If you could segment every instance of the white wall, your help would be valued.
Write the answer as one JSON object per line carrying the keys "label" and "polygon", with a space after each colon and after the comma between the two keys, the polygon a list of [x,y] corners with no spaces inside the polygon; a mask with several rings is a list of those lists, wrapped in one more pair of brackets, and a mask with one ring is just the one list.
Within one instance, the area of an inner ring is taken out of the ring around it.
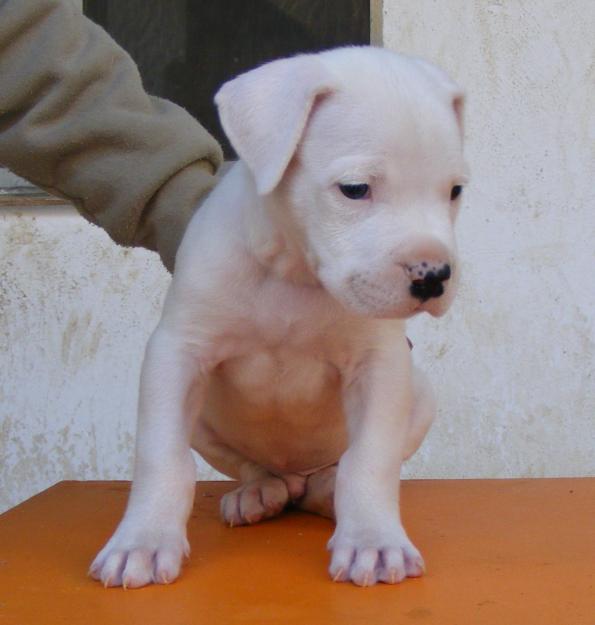
{"label": "white wall", "polygon": [[[147,338],[157,322],[169,277],[155,254],[140,249],[126,250],[113,244],[102,230],[85,222],[72,208],[42,208],[23,211],[0,209],[0,511],[62,479],[130,479],[132,465],[137,391],[141,360]],[[201,478],[208,479],[217,474],[201,464]]]}
{"label": "white wall", "polygon": [[[440,399],[440,419],[406,472],[410,477],[595,475],[595,278],[595,133],[595,4],[589,0],[558,2],[551,0],[384,0],[384,37],[388,47],[425,56],[447,68],[467,89],[467,154],[474,177],[464,202],[459,231],[464,270],[462,293],[445,320],[418,319],[411,327],[415,358],[431,373]],[[112,245],[106,235],[67,209],[42,209],[17,212],[0,209],[0,509],[6,508],[61,479],[121,479],[130,478],[138,375],[144,344],[157,320],[168,277],[155,256],[142,250],[126,251]],[[202,479],[217,475],[201,464]]]}

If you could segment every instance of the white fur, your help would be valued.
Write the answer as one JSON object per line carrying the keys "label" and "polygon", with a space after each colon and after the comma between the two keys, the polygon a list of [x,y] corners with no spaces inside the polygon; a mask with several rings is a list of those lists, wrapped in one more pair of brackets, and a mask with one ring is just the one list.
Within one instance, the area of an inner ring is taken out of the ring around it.
{"label": "white fur", "polygon": [[[458,267],[453,229],[458,204],[450,200],[451,187],[466,180],[461,141],[462,95],[444,73],[422,61],[375,48],[347,48],[273,62],[226,83],[216,97],[224,129],[241,157],[193,218],[182,243],[160,323],[148,344],[141,380],[136,468],[130,502],[119,528],[92,564],[92,574],[107,585],[138,586],[175,579],[187,546],[185,525],[191,510],[195,479],[191,444],[214,466],[243,483],[222,501],[222,515],[230,524],[255,521],[278,513],[290,499],[297,499],[306,509],[326,511],[333,491],[337,526],[331,541],[331,577],[364,585],[422,574],[423,560],[405,533],[398,510],[400,464],[419,447],[435,412],[428,385],[413,368],[405,334],[405,319],[421,311],[444,314],[454,294]],[[449,263],[454,272],[442,296],[422,302],[408,290],[422,262],[433,267]],[[343,196],[337,184],[370,184],[371,198],[354,201]]]}

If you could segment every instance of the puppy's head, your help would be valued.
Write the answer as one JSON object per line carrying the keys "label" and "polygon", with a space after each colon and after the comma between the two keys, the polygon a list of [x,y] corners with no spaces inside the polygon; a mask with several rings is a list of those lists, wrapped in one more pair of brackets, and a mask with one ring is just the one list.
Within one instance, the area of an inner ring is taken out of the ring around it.
{"label": "puppy's head", "polygon": [[223,85],[216,97],[222,124],[231,142],[254,176],[257,192],[272,199],[266,204],[283,213],[278,219],[301,248],[322,285],[353,312],[370,316],[405,318],[424,310],[436,316],[445,313],[455,293],[458,271],[453,227],[466,174],[462,151],[462,93],[442,71],[423,61],[376,48],[344,48],[313,55],[303,55],[266,64]]}

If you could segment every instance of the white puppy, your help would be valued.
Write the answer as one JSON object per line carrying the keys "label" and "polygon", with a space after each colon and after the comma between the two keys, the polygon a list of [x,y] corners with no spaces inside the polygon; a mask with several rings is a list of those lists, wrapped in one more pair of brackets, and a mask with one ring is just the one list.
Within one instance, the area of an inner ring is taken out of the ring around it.
{"label": "white puppy", "polygon": [[333,579],[367,586],[379,581],[391,583],[422,574],[424,562],[402,526],[398,502],[401,463],[418,448],[433,418],[434,406],[428,383],[413,369],[404,320],[423,310],[438,316],[446,311],[454,294],[458,266],[453,229],[459,195],[466,176],[462,152],[462,93],[442,71],[423,61],[376,48],[340,49],[271,62],[225,84],[216,96],[222,124],[241,160],[231,169],[191,221],[182,244],[160,323],[148,343],[141,379],[135,478],[124,519],[91,566],[91,574],[105,584],[133,587],[175,580],[187,551],[186,523],[192,508],[196,477],[191,445],[214,467],[240,481],[240,486],[222,499],[221,514],[230,525],[252,523],[279,513],[288,503],[336,518],[330,573]]}

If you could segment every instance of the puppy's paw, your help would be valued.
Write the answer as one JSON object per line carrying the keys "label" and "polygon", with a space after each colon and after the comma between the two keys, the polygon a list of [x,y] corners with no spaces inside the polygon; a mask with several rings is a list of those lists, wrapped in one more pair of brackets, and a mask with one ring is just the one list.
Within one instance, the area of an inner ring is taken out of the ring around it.
{"label": "puppy's paw", "polygon": [[332,555],[329,572],[333,580],[340,582],[350,581],[360,586],[370,586],[379,582],[397,584],[407,577],[420,577],[425,571],[425,565],[422,557],[417,549],[409,539],[403,529],[400,528],[391,532],[364,529],[354,532],[344,533],[337,530],[328,545]]}
{"label": "puppy's paw", "polygon": [[335,518],[334,509],[334,493],[337,469],[337,465],[332,465],[309,475],[307,481],[304,496],[296,503],[300,509],[333,519]]}
{"label": "puppy's paw", "polygon": [[89,570],[90,576],[103,583],[105,587],[121,586],[125,588],[137,588],[152,583],[166,584],[175,580],[179,574],[183,558],[189,555],[189,545],[183,532],[165,532],[158,529],[133,529],[124,527],[120,527],[96,557]]}
{"label": "puppy's paw", "polygon": [[251,524],[278,515],[288,503],[290,496],[287,485],[283,479],[272,476],[267,476],[251,481],[224,495],[221,500],[220,509],[222,520],[231,526]]}

